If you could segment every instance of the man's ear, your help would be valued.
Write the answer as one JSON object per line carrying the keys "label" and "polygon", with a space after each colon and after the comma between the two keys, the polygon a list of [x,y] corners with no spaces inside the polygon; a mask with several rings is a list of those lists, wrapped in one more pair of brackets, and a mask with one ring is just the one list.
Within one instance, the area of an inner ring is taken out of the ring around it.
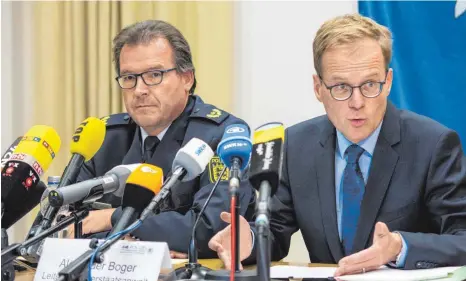
{"label": "man's ear", "polygon": [[188,71],[181,74],[182,79],[184,86],[185,91],[186,91],[188,94],[190,90],[194,83],[194,73],[191,69],[191,71]]}
{"label": "man's ear", "polygon": [[321,89],[322,91],[322,84],[320,78],[317,74],[315,74],[313,75],[314,91],[315,95],[317,99],[321,102],[322,102]]}

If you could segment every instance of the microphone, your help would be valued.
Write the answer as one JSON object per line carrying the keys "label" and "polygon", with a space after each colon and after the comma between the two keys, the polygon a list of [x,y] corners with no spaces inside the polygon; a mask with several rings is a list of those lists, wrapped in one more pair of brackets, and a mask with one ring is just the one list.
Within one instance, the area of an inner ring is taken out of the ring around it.
{"label": "microphone", "polygon": [[256,207],[256,218],[255,222],[258,235],[257,239],[258,243],[257,260],[257,273],[261,280],[270,280],[270,248],[269,233],[270,199],[275,193],[278,188],[281,174],[284,142],[284,127],[282,123],[268,123],[256,129],[253,139],[253,149],[249,174],[249,179],[253,187],[259,190],[259,196]]}
{"label": "microphone", "polygon": [[16,202],[15,208],[6,207],[3,213],[1,221],[2,223],[2,228],[7,229],[14,224],[28,213],[38,205],[41,199],[42,194],[46,189],[47,187],[45,183],[39,180],[38,184],[33,187],[30,187],[25,196],[21,196],[17,195],[18,199],[17,200],[11,199]]}
{"label": "microphone", "polygon": [[53,128],[42,125],[35,125],[21,139],[13,153],[3,167],[1,176],[2,186],[1,190],[3,215],[2,218],[2,228],[8,228],[28,212],[29,206],[36,205],[40,202],[40,196],[43,185],[39,185],[40,177],[49,167],[56,154],[60,150],[61,142],[59,136]]}
{"label": "microphone", "polygon": [[[63,187],[75,182],[79,173],[81,167],[84,161],[89,161],[97,152],[100,148],[105,138],[106,127],[103,121],[94,117],[89,117],[82,122],[74,132],[70,146],[70,151],[72,155],[70,160],[62,175],[61,180],[57,188]],[[45,230],[50,228],[59,210],[60,209],[53,206],[48,206],[43,215],[39,212],[28,234],[28,238],[36,237]],[[34,261],[38,258],[37,251],[40,245],[40,243],[32,246],[28,249],[27,254],[32,256],[29,261]],[[75,233],[78,235],[79,227]]]}
{"label": "microphone", "polygon": [[232,217],[231,228],[232,235],[231,238],[231,271],[221,270],[213,271],[206,273],[206,279],[221,280],[254,280],[256,276],[255,272],[247,270],[240,271],[239,238],[240,231],[239,226],[240,208],[238,194],[238,189],[240,185],[241,173],[249,164],[251,154],[252,146],[249,129],[245,124],[234,124],[227,127],[226,128],[222,139],[217,148],[217,153],[221,160],[230,170],[230,177],[229,186],[231,198],[230,201],[230,208]]}
{"label": "microphone", "polygon": [[[21,141],[22,137],[18,137],[9,147],[5,152],[2,157],[1,160],[1,169],[3,169],[3,168],[6,163],[10,158],[17,146],[20,141]],[[3,200],[1,202],[1,211],[2,217],[4,211]],[[6,235],[6,230],[5,233]],[[3,194],[3,191],[2,192]]]}
{"label": "microphone", "polygon": [[284,133],[284,126],[280,123],[269,123],[260,127],[254,132],[253,145],[249,175],[249,180],[253,187],[259,191],[259,198],[256,211],[256,225],[268,227],[269,219],[269,200],[275,193],[278,188],[280,179],[283,153]]}
{"label": "microphone", "polygon": [[93,158],[102,145],[106,134],[106,127],[104,121],[94,117],[89,117],[82,122],[73,134],[72,141],[70,147],[70,151],[72,155],[69,163],[64,171],[58,188],[69,185],[75,182],[79,173],[81,167],[84,161],[88,161]]}
{"label": "microphone", "polygon": [[181,181],[186,182],[192,180],[204,172],[205,168],[210,160],[214,155],[213,151],[207,143],[197,138],[192,138],[187,144],[178,151],[172,165],[172,174],[162,187],[161,191],[153,198],[146,209],[144,209],[140,218],[141,221],[147,218],[148,215],[158,209],[161,201],[166,198],[172,188],[178,185]]}
{"label": "microphone", "polygon": [[226,128],[222,139],[217,148],[217,153],[222,162],[230,169],[230,189],[232,193],[237,193],[241,176],[241,172],[246,168],[249,163],[252,147],[249,130],[247,126],[243,124],[233,124]]}
{"label": "microphone", "polygon": [[48,197],[49,205],[52,207],[57,209],[63,205],[76,204],[84,205],[92,203],[103,197],[104,194],[113,193],[120,197],[123,193],[127,180],[130,175],[140,164],[132,164],[128,165],[120,165],[115,167],[102,176],[56,189],[49,192]]}
{"label": "microphone", "polygon": [[22,136],[20,136],[13,142],[5,152],[2,157],[1,160],[1,166],[2,170],[5,164],[10,158],[11,156],[14,152],[17,146],[21,140],[22,138]]}
{"label": "microphone", "polygon": [[241,171],[245,169],[249,163],[252,147],[249,130],[247,126],[243,124],[234,124],[227,127],[217,149],[217,153],[222,161],[230,170],[230,180],[229,185],[231,197],[230,202],[231,208],[231,212],[233,219],[232,224],[231,251],[233,255],[231,260],[232,262],[232,274],[240,271],[239,244],[239,216],[240,208],[238,196],[238,190],[241,178]]}
{"label": "microphone", "polygon": [[160,191],[163,183],[163,172],[161,168],[148,164],[141,164],[131,173],[126,181],[125,191],[124,192],[122,202],[122,214],[120,218],[112,229],[109,235],[111,235],[125,229],[131,222],[135,221],[137,217],[150,202],[154,195]]}

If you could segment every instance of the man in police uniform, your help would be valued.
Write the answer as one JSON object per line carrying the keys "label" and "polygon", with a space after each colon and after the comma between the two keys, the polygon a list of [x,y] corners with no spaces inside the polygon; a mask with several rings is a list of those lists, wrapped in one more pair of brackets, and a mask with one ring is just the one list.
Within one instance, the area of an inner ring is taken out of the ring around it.
{"label": "man in police uniform", "polygon": [[[102,146],[94,158],[83,166],[78,177],[78,182],[103,175],[117,165],[146,162],[162,168],[165,176],[170,173],[172,163],[178,150],[194,137],[201,139],[210,145],[214,151],[222,137],[225,127],[232,124],[245,124],[245,122],[224,111],[203,102],[200,97],[193,95],[196,83],[190,48],[182,34],[173,26],[163,21],[149,20],[132,25],[122,30],[114,39],[114,59],[118,75],[116,79],[123,91],[124,101],[128,114],[122,113],[103,118],[107,125],[106,137]],[[159,214],[148,217],[141,227],[133,232],[134,236],[142,240],[167,242],[171,250],[183,253],[187,252],[192,227],[199,213],[223,167],[218,157],[214,157],[203,174],[191,181],[183,183],[172,191]],[[197,239],[207,240],[226,225],[219,217],[220,213],[229,209],[228,176],[224,174],[223,181],[214,194],[197,228]],[[108,231],[121,215],[121,208],[92,211],[83,222],[83,233],[88,234]],[[254,209],[255,194],[251,188],[241,189],[241,215],[252,216]],[[119,207],[121,199],[111,194],[105,196],[102,201]],[[215,254],[206,247],[200,247],[199,256],[206,257]]]}

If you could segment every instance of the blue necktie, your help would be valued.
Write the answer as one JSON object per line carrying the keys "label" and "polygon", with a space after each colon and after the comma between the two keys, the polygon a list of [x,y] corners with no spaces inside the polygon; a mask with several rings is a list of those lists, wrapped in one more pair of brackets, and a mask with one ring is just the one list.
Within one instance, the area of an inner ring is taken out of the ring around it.
{"label": "blue necktie", "polygon": [[358,161],[364,150],[364,149],[357,145],[353,144],[347,148],[346,152],[347,158],[347,164],[343,173],[342,185],[343,193],[342,222],[341,221],[342,229],[342,243],[345,251],[345,255],[349,255],[352,249],[360,213],[360,205],[363,198],[365,187],[364,181]]}

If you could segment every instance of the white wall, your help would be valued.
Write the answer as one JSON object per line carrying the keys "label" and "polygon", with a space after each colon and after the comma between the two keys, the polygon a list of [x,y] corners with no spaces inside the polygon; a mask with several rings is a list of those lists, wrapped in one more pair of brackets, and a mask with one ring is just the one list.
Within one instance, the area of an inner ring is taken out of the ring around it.
{"label": "white wall", "polygon": [[[315,34],[322,23],[326,20],[338,15],[357,12],[357,1],[319,1],[299,2],[281,1],[277,2],[263,1],[241,1],[236,3],[235,20],[235,87],[234,113],[246,120],[253,129],[265,122],[272,121],[280,121],[288,126],[325,113],[324,108],[314,97],[312,77],[314,73],[312,51],[312,44]],[[307,251],[299,233],[292,238],[292,246],[287,260],[299,261],[303,262],[309,260]]]}
{"label": "white wall", "polygon": [[[17,137],[25,134],[32,125],[32,84],[32,52],[33,44],[30,20],[32,17],[32,2],[20,2],[2,1],[1,18],[1,76],[2,80],[1,89],[1,152],[2,154]],[[9,231],[9,242],[23,241],[31,223],[25,216],[25,219],[17,222]]]}

